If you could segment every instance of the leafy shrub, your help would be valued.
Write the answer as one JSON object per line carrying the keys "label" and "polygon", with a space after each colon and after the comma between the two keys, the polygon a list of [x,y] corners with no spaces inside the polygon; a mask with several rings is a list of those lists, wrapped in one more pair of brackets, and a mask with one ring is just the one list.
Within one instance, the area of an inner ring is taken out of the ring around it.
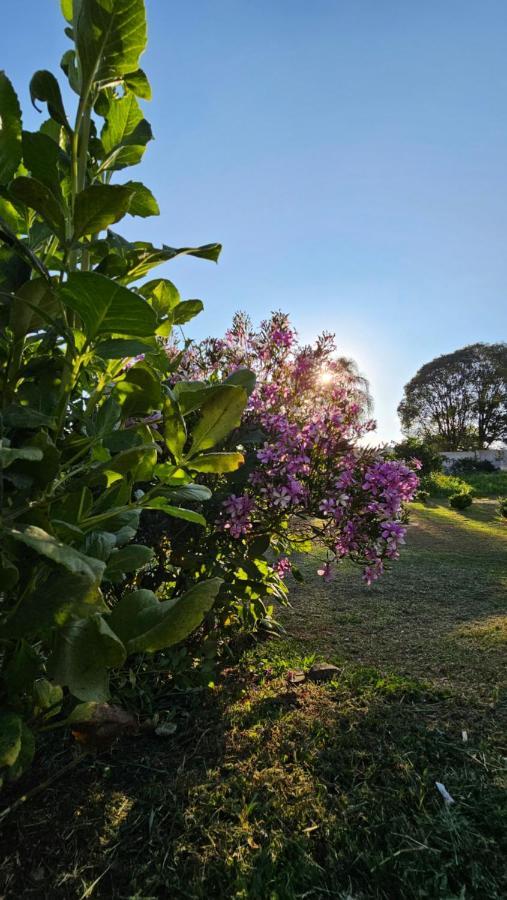
{"label": "leafy shrub", "polygon": [[452,508],[460,510],[466,509],[472,504],[473,500],[470,492],[459,493],[453,494],[449,497],[449,501]]}
{"label": "leafy shrub", "polygon": [[499,514],[503,517],[507,519],[507,497],[504,497],[499,499]]}
{"label": "leafy shrub", "polygon": [[430,496],[437,497],[449,497],[453,494],[470,492],[470,486],[462,479],[456,476],[433,472],[429,475],[425,475],[421,480],[421,489],[428,492]]}
{"label": "leafy shrub", "polygon": [[83,0],[78,4],[65,3],[73,47],[63,57],[62,67],[79,98],[74,126],[70,125],[56,78],[48,71],[36,72],[29,87],[33,102],[46,103],[49,116],[38,132],[23,131],[18,97],[6,75],[0,73],[0,282],[1,475],[0,636],[2,655],[0,761],[10,779],[18,776],[29,763],[34,751],[34,730],[69,710],[69,697],[94,703],[108,699],[108,670],[122,666],[128,655],[155,651],[179,643],[200,624],[221,590],[222,579],[197,569],[173,569],[162,599],[134,582],[124,590],[124,577],[152,564],[153,549],[133,542],[142,517],[160,516],[170,529],[204,528],[203,504],[211,497],[210,487],[195,483],[197,473],[237,469],[244,457],[238,452],[217,458],[213,450],[239,422],[248,397],[242,384],[216,385],[184,407],[167,385],[179,361],[169,362],[162,345],[174,325],[189,321],[202,307],[201,301],[182,301],[173,283],[159,278],[132,289],[154,266],[184,254],[216,261],[220,245],[177,249],[128,240],[108,228],[127,215],[143,217],[159,213],[156,199],[140,181],[111,184],[112,176],[140,160],[152,133],[136,98],[150,98],[150,86],[138,63],[146,38],[144,0],[117,0],[114,17],[98,0]]}
{"label": "leafy shrub", "polygon": [[392,451],[394,458],[404,460],[408,462],[414,458],[419,460],[421,464],[421,475],[426,475],[432,472],[440,472],[442,469],[442,456],[429,443],[414,437],[409,437],[395,445]]}
{"label": "leafy shrub", "polygon": [[232,436],[234,444],[240,443],[246,464],[237,472],[225,475],[217,518],[227,556],[243,555],[245,548],[264,543],[277,553],[276,570],[283,577],[290,569],[292,552],[310,547],[316,538],[329,554],[317,571],[327,580],[332,576],[335,563],[346,556],[362,566],[365,583],[370,583],[382,573],[385,563],[397,558],[405,537],[404,502],[412,498],[419,481],[413,469],[399,460],[387,460],[381,451],[358,447],[357,440],[375,426],[368,414],[368,388],[351,361],[337,356],[333,336],[324,332],[312,346],[301,345],[287,315],[277,311],[255,331],[247,316],[238,313],[223,339],[210,338],[188,349],[180,365],[190,378],[205,379],[209,385],[222,378],[239,379],[246,366],[256,376],[240,431]]}
{"label": "leafy shrub", "polygon": [[421,503],[427,503],[430,497],[430,495],[429,491],[425,490],[418,490],[414,496],[414,500]]}
{"label": "leafy shrub", "polygon": [[480,473],[493,473],[497,471],[497,467],[495,467],[493,463],[488,460],[478,460],[472,457],[466,457],[454,461],[450,469],[450,473],[456,475]]}

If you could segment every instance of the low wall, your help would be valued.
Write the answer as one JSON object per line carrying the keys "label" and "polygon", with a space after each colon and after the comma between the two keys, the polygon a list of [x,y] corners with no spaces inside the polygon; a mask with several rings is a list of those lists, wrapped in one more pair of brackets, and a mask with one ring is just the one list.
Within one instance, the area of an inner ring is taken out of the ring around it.
{"label": "low wall", "polygon": [[453,463],[461,459],[470,458],[479,461],[486,461],[490,462],[497,468],[503,471],[507,471],[507,448],[499,448],[497,449],[488,449],[473,451],[463,451],[441,452],[444,470],[449,469]]}

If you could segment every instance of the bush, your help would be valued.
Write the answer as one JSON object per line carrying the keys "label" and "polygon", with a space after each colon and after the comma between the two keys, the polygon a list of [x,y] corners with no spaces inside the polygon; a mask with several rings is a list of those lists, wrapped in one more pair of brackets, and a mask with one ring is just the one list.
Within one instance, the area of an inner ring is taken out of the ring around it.
{"label": "bush", "polygon": [[507,519],[507,497],[504,497],[499,499],[499,504],[498,508],[499,514],[503,517]]}
{"label": "bush", "polygon": [[415,458],[419,460],[422,465],[420,471],[422,475],[426,475],[432,472],[440,472],[442,469],[442,456],[427,443],[417,438],[410,437],[394,446],[393,451],[394,458],[409,461]]}
{"label": "bush", "polygon": [[471,489],[467,482],[457,476],[447,475],[435,472],[425,476],[421,480],[420,488],[428,492],[430,496],[437,497],[449,497],[454,494],[471,493]]}
{"label": "bush", "polygon": [[462,510],[468,508],[472,504],[473,500],[470,492],[463,492],[454,494],[449,497],[449,501],[452,508]]}
{"label": "bush", "polygon": [[414,499],[417,503],[418,502],[426,504],[428,502],[430,495],[429,491],[422,489],[416,492]]}
{"label": "bush", "polygon": [[497,468],[493,463],[488,460],[477,460],[472,457],[467,457],[454,461],[449,470],[450,474],[460,475],[464,474],[485,473],[493,473],[499,470]]}
{"label": "bush", "polygon": [[[0,638],[1,644],[0,779],[15,780],[32,761],[37,730],[94,716],[97,705],[109,699],[109,674],[134,654],[151,653],[180,643],[201,624],[222,590],[223,580],[201,568],[171,567],[162,598],[135,581],[153,562],[153,548],[134,541],[141,521],[160,516],[171,533],[208,527],[202,508],[211,495],[210,487],[195,483],[199,471],[215,474],[239,467],[244,455],[208,453],[239,424],[248,397],[240,384],[218,385],[194,398],[190,415],[175,398],[167,383],[178,367],[169,363],[162,345],[174,325],[190,320],[202,307],[201,301],[182,301],[175,286],[164,278],[138,284],[150,269],[183,253],[216,261],[221,245],[179,249],[129,241],[108,228],[128,214],[143,217],[159,214],[155,198],[141,182],[109,183],[116,173],[139,161],[152,132],[135,97],[149,97],[149,82],[136,63],[146,39],[144,0],[131,2],[131,16],[97,14],[98,4],[82,0],[72,28],[65,28],[76,48],[65,54],[63,68],[79,100],[74,126],[69,123],[56,77],[47,71],[36,72],[29,87],[33,101],[47,102],[49,118],[37,133],[22,130],[20,105],[11,82],[0,72],[0,376],[1,395],[0,492],[2,503],[0,570]],[[68,16],[73,4],[62,4]]]}

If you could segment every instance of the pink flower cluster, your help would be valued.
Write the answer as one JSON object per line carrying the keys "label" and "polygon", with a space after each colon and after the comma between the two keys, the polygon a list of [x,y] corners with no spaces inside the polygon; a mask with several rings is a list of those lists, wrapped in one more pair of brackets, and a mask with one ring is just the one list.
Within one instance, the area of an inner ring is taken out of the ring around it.
{"label": "pink flower cluster", "polygon": [[385,561],[396,559],[405,538],[404,507],[417,490],[416,460],[411,468],[400,461],[385,460],[380,451],[359,444],[376,425],[369,416],[369,398],[367,384],[349,360],[336,357],[333,335],[323,334],[312,347],[300,345],[286,315],[277,312],[255,332],[247,317],[238,313],[223,342],[211,338],[194,347],[184,360],[187,378],[221,379],[240,367],[253,369],[258,379],[245,416],[245,424],[263,433],[265,439],[247,451],[256,459],[240,493],[231,494],[223,503],[218,527],[235,539],[250,540],[257,533],[272,532],[274,545],[286,553],[272,567],[282,578],[290,569],[289,555],[298,547],[298,539],[315,538],[327,549],[328,559],[317,571],[326,580],[331,579],[336,562],[347,557],[363,566],[363,580],[369,585],[383,572]]}

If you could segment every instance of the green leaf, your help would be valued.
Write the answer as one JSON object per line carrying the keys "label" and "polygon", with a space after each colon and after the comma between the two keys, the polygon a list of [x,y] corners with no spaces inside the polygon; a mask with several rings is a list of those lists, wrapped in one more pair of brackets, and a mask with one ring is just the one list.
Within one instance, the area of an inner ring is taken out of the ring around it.
{"label": "green leaf", "polygon": [[12,299],[10,319],[10,324],[16,340],[23,340],[29,332],[34,331],[45,322],[41,315],[42,311],[57,312],[56,298],[51,287],[44,278],[35,278],[23,284]]}
{"label": "green leaf", "polygon": [[0,184],[5,184],[9,182],[17,170],[22,157],[21,134],[22,130],[21,119],[21,110],[17,96],[11,83],[2,70],[0,76]]}
{"label": "green leaf", "polygon": [[97,355],[104,359],[123,359],[137,356],[148,353],[154,349],[152,345],[133,339],[128,340],[116,339],[110,339],[99,343],[95,347],[95,351]]}
{"label": "green leaf", "polygon": [[202,301],[198,300],[188,300],[181,302],[174,307],[172,312],[173,320],[173,324],[183,324],[189,321],[201,312],[204,308]]}
{"label": "green leaf", "polygon": [[46,102],[49,114],[52,118],[66,129],[70,133],[71,131],[65,111],[58,81],[52,73],[46,70],[37,70],[33,76],[30,83],[30,97],[35,108],[40,112],[37,106],[36,101]]}
{"label": "green leaf", "polygon": [[256,381],[256,374],[250,370],[245,368],[238,369],[226,378],[223,383],[227,385],[228,384],[239,386],[244,388],[248,396],[251,395],[255,387]]}
{"label": "green leaf", "polygon": [[0,468],[6,468],[18,460],[39,461],[43,459],[43,454],[40,449],[33,447],[12,448],[8,447],[0,446]]}
{"label": "green leaf", "polygon": [[46,718],[58,715],[61,709],[61,701],[63,701],[63,691],[61,686],[53,684],[44,678],[40,678],[35,681],[33,689],[34,700],[36,705],[36,711],[42,711],[49,710]]}
{"label": "green leaf", "polygon": [[182,502],[204,502],[208,500],[212,497],[212,493],[210,489],[204,485],[194,483],[190,483],[179,486],[170,486],[170,490],[165,484],[160,492],[160,496],[164,496],[173,501]]}
{"label": "green leaf", "polygon": [[61,11],[63,15],[67,22],[72,23],[73,19],[73,0],[60,0]]}
{"label": "green leaf", "polygon": [[107,113],[106,121],[101,133],[101,141],[105,158],[113,157],[107,167],[119,170],[139,162],[143,156],[147,143],[154,138],[151,127],[145,117],[133,93],[127,93],[123,98],[111,100]]}
{"label": "green leaf", "polygon": [[91,85],[96,82],[110,80],[137,70],[140,55],[145,48],[147,39],[145,10],[143,0],[81,0],[77,13],[76,32],[76,43],[81,65],[83,81],[84,85]]}
{"label": "green leaf", "polygon": [[115,395],[122,407],[123,416],[128,417],[136,415],[143,415],[160,409],[162,394],[160,379],[157,373],[143,362],[131,367],[122,381],[117,382],[115,389]]}
{"label": "green leaf", "polygon": [[32,176],[50,188],[56,198],[61,198],[61,189],[60,185],[61,175],[68,167],[68,160],[58,145],[52,138],[41,132],[29,132],[23,131],[22,138],[24,164]]}
{"label": "green leaf", "polygon": [[51,190],[38,179],[22,176],[15,179],[10,186],[10,192],[14,199],[35,210],[38,214],[63,242],[65,239],[65,222],[62,210],[57,200]]}
{"label": "green leaf", "polygon": [[33,683],[35,679],[40,672],[42,667],[42,660],[38,653],[24,640],[20,640],[15,652],[8,662],[4,672],[4,678],[8,692],[11,697],[31,689]]}
{"label": "green leaf", "polygon": [[176,518],[182,519],[189,522],[205,527],[207,523],[204,517],[198,513],[190,510],[181,508],[170,504],[165,497],[158,496],[150,499],[142,503],[142,509],[154,509]]}
{"label": "green leaf", "polygon": [[73,695],[82,701],[105,701],[109,698],[108,669],[122,664],[126,657],[125,646],[100,615],[70,624],[58,634],[58,643],[48,665],[53,679],[62,686],[67,686]]}
{"label": "green leaf", "polygon": [[236,452],[220,452],[218,453],[212,453],[194,457],[188,466],[191,470],[203,473],[208,473],[221,474],[237,470],[244,462],[244,457],[242,453]]}
{"label": "green leaf", "polygon": [[0,766],[7,766],[12,767],[15,763],[21,751],[22,737],[22,718],[13,712],[0,713]]}
{"label": "green leaf", "polygon": [[32,761],[35,751],[35,739],[31,730],[22,721],[21,728],[21,746],[15,762],[8,770],[8,776],[9,780],[16,780],[27,769]]}
{"label": "green leaf", "polygon": [[205,615],[212,607],[223,582],[219,577],[200,582],[184,594],[166,601],[160,602],[152,591],[140,590],[123,596],[113,611],[111,618],[111,626],[127,645],[128,652],[154,652],[181,642],[200,625]]}
{"label": "green leaf", "polygon": [[134,216],[143,217],[156,216],[160,214],[160,210],[157,202],[151,191],[140,182],[129,181],[124,185],[133,191],[128,211],[130,215]]}
{"label": "green leaf", "polygon": [[201,417],[194,430],[192,445],[187,458],[192,458],[198,453],[213,447],[225,438],[235,428],[239,426],[242,414],[247,402],[247,394],[243,388],[229,385],[221,385],[203,404],[201,408]]}
{"label": "green leaf", "polygon": [[50,283],[50,277],[49,272],[41,261],[23,241],[18,238],[6,224],[5,222],[0,219],[0,241],[4,242],[13,252],[7,256],[17,256],[20,262],[23,261],[23,266],[26,272],[20,283],[15,282],[11,287],[9,282],[8,273],[6,274],[5,270],[8,265],[5,255],[7,252],[6,248],[0,246],[0,288],[7,290],[15,290],[21,286],[30,274],[30,268],[34,269]]}
{"label": "green leaf", "polygon": [[87,557],[74,548],[58,541],[52,536],[37,526],[29,526],[24,531],[12,530],[8,532],[13,539],[24,544],[40,555],[46,557],[55,564],[63,567],[73,574],[84,576],[91,585],[99,585],[105,567],[104,563],[91,557]]}
{"label": "green leaf", "polygon": [[137,71],[124,75],[124,84],[131,92],[142,99],[151,100],[152,96],[151,87],[147,77],[145,73],[142,69],[138,69]]}
{"label": "green leaf", "polygon": [[138,280],[154,267],[182,255],[190,255],[216,261],[221,251],[221,244],[212,244],[196,248],[174,248],[163,245],[160,249],[148,242],[134,242],[116,250],[103,258],[98,267],[99,272],[121,278],[128,283]]}
{"label": "green leaf", "polygon": [[40,639],[41,632],[49,631],[56,626],[62,626],[75,616],[84,618],[95,613],[108,610],[96,585],[90,583],[89,578],[83,575],[74,575],[61,569],[50,573],[43,583],[38,585],[31,593],[25,595],[1,629],[2,637],[17,638],[33,635]]}
{"label": "green leaf", "polygon": [[139,292],[150,302],[160,319],[168,315],[182,301],[178,290],[174,284],[167,279],[153,279],[140,287]]}
{"label": "green leaf", "polygon": [[55,425],[54,419],[36,410],[17,404],[12,404],[6,408],[3,414],[4,423],[9,427],[15,429],[27,429],[43,427],[53,428]]}
{"label": "green leaf", "polygon": [[154,554],[152,549],[143,545],[129,545],[118,550],[114,550],[109,558],[107,566],[104,575],[104,580],[112,580],[126,573],[135,571],[145,565],[153,559]]}
{"label": "green leaf", "polygon": [[105,229],[110,225],[120,220],[129,210],[129,206],[134,192],[129,186],[117,185],[96,184],[88,187],[76,195],[74,215],[74,236],[76,240],[86,234],[95,234]]}
{"label": "green leaf", "polygon": [[60,290],[60,295],[63,302],[77,313],[83,321],[88,339],[100,335],[113,333],[131,336],[149,336],[153,334],[156,326],[155,314],[149,305],[135,293],[103,276],[94,272],[73,272]]}
{"label": "green leaf", "polygon": [[177,463],[180,461],[187,438],[187,432],[185,422],[177,404],[175,400],[166,395],[162,409],[163,417],[163,435],[165,443]]}
{"label": "green leaf", "polygon": [[184,416],[194,411],[199,409],[202,405],[212,394],[218,390],[218,386],[212,386],[208,385],[204,382],[199,382],[178,382],[174,385],[173,392]]}

